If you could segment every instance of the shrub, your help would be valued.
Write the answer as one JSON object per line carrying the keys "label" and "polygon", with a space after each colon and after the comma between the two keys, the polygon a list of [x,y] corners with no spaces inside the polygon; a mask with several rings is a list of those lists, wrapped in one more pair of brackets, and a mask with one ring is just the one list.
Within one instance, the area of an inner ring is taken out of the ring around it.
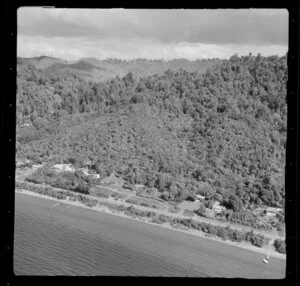
{"label": "shrub", "polygon": [[147,217],[153,218],[152,217],[156,216],[156,213],[151,211],[148,211],[147,213]]}
{"label": "shrub", "polygon": [[162,214],[161,213],[158,217],[158,219],[160,222],[161,223],[165,223],[170,221],[170,218]]}
{"label": "shrub", "polygon": [[195,201],[195,197],[192,195],[188,195],[186,198],[187,202],[188,201],[194,202]]}
{"label": "shrub", "polygon": [[217,230],[215,226],[211,224],[208,224],[207,227],[207,231],[209,234],[216,235],[217,234]]}
{"label": "shrub", "polygon": [[126,208],[123,204],[116,207],[118,208],[115,208],[119,211],[126,211],[127,210],[127,206]]}
{"label": "shrub", "polygon": [[242,232],[238,231],[234,231],[233,234],[234,240],[238,242],[240,242],[244,240],[244,236]]}
{"label": "shrub", "polygon": [[144,201],[142,201],[141,204],[141,206],[150,207],[150,205]]}
{"label": "shrub", "polygon": [[280,223],[276,223],[278,224],[275,226],[277,226],[277,230],[280,231],[284,230],[283,229],[282,225]]}
{"label": "shrub", "polygon": [[124,199],[128,197],[126,196],[128,195],[117,192],[113,192],[112,191],[111,196],[115,198]]}
{"label": "shrub", "polygon": [[89,200],[86,204],[86,206],[91,207],[93,207],[97,205],[97,201],[95,200]]}
{"label": "shrub", "polygon": [[157,215],[151,218],[153,219],[149,220],[153,223],[158,223],[158,224],[162,223],[159,219]]}
{"label": "shrub", "polygon": [[274,246],[277,252],[278,251],[280,253],[286,253],[286,245],[285,240],[277,239],[274,242]]}
{"label": "shrub", "polygon": [[15,184],[15,188],[26,189],[26,182],[22,182],[16,181]]}
{"label": "shrub", "polygon": [[199,207],[199,209],[195,211],[196,214],[202,217],[205,217],[206,215],[206,210],[205,206],[201,204]]}
{"label": "shrub", "polygon": [[227,239],[228,237],[228,232],[224,229],[226,228],[221,227],[217,227],[217,236],[223,239]]}
{"label": "shrub", "polygon": [[133,204],[140,205],[141,204],[141,200],[135,197],[129,197],[129,198],[125,200],[125,202]]}
{"label": "shrub", "polygon": [[85,194],[89,194],[89,190],[90,190],[89,186],[85,184],[81,184],[77,186],[74,190],[76,192],[82,193]]}

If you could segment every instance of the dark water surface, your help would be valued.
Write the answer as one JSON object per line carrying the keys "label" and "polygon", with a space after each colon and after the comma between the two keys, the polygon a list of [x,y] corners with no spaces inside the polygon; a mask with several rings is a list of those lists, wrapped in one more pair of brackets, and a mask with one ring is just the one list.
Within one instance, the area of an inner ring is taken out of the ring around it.
{"label": "dark water surface", "polygon": [[154,226],[124,218],[64,204],[51,208],[57,202],[22,194],[16,193],[15,233],[14,254],[14,274],[19,275],[99,275],[122,276],[179,276],[269,278],[279,279],[285,277],[285,260],[272,258],[268,265],[262,263],[263,255],[221,243],[175,231]]}

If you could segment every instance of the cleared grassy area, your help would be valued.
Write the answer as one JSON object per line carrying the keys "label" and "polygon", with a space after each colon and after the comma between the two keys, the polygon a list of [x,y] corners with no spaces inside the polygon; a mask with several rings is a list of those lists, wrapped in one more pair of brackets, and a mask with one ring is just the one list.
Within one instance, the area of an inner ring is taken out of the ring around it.
{"label": "cleared grassy area", "polygon": [[92,189],[91,187],[90,194],[92,195],[103,198],[107,198],[111,197],[111,196],[113,192],[109,190],[97,187],[93,187]]}
{"label": "cleared grassy area", "polygon": [[111,196],[114,198],[119,199],[126,199],[128,196],[129,195],[118,192],[112,192]]}
{"label": "cleared grassy area", "polygon": [[200,202],[192,202],[184,201],[177,206],[181,208],[181,209],[191,211],[198,210],[201,204]]}
{"label": "cleared grassy area", "polygon": [[180,208],[173,205],[172,205],[168,208],[168,212],[174,213],[178,213],[182,210]]}
{"label": "cleared grassy area", "polygon": [[165,205],[154,200],[142,198],[141,197],[131,196],[125,201],[128,203],[129,203],[142,206],[148,207],[156,209],[165,210]]}
{"label": "cleared grassy area", "polygon": [[195,215],[195,213],[193,211],[185,210],[183,212],[184,217],[185,216],[190,217],[194,217]]}

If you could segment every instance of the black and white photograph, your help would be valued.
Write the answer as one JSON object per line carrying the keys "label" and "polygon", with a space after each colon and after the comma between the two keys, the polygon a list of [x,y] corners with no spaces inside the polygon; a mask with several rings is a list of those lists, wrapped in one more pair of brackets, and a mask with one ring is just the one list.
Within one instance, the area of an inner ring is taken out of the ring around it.
{"label": "black and white photograph", "polygon": [[285,179],[288,106],[287,102],[289,13],[287,9],[130,9],[126,8],[98,9],[35,7],[21,7],[17,10],[16,111],[15,209],[14,217],[13,272],[17,276],[199,277],[220,278],[281,279],[286,278],[286,192]]}

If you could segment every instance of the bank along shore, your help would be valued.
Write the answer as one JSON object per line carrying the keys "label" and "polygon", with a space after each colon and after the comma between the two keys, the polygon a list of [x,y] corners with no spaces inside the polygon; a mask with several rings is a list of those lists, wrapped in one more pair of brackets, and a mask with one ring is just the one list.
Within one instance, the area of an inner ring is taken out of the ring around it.
{"label": "bank along shore", "polygon": [[74,201],[67,199],[60,199],[56,198],[46,195],[37,193],[23,189],[16,189],[16,193],[21,193],[27,195],[33,196],[50,200],[57,202],[88,209],[95,211],[117,216],[137,221],[140,221],[158,227],[170,229],[174,231],[178,231],[182,232],[199,237],[203,239],[207,239],[245,249],[249,251],[255,252],[261,254],[262,257],[268,253],[270,257],[275,257],[281,259],[286,259],[286,254],[282,254],[277,252],[271,244],[273,243],[270,241],[269,245],[261,247],[261,248],[254,246],[247,242],[235,242],[228,240],[224,240],[218,237],[205,233],[201,231],[185,227],[183,230],[181,226],[176,227],[168,222],[159,224],[157,223],[151,222],[149,218],[145,217],[134,216],[134,217],[123,212],[115,209],[111,209],[108,205],[114,205],[114,199],[106,199],[107,204],[100,201],[94,206],[88,206],[83,203],[78,201]]}

